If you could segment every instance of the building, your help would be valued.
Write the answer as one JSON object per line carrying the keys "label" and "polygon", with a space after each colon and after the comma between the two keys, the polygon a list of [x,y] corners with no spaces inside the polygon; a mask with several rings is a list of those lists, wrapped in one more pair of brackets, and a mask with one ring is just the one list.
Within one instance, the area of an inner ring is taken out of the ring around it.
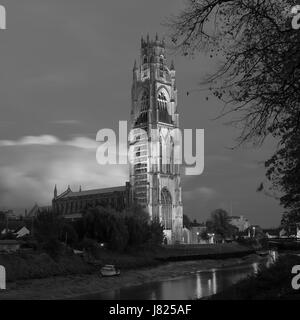
{"label": "building", "polygon": [[48,211],[52,209],[52,206],[40,206],[36,203],[28,212],[27,211],[25,215],[25,219],[28,218],[33,218],[35,217],[40,213]]}
{"label": "building", "polygon": [[20,243],[18,241],[14,240],[0,240],[0,252],[15,252],[19,250],[20,248]]}
{"label": "building", "polygon": [[23,227],[20,227],[14,231],[14,235],[15,235],[17,239],[23,238],[24,237],[30,235],[30,230],[25,226],[21,226]]}
{"label": "building", "polygon": [[141,39],[141,45],[140,60],[138,65],[135,61],[133,71],[131,125],[130,147],[132,152],[132,159],[130,169],[130,182],[132,189],[133,201],[146,207],[152,219],[156,219],[162,222],[166,239],[168,243],[182,242],[183,212],[180,179],[180,165],[176,160],[175,150],[178,140],[179,114],[177,106],[177,93],[174,63],[172,62],[169,68],[167,64],[166,53],[164,40],[159,40],[157,34],[155,40],[150,40],[148,35],[146,40]]}
{"label": "building", "polygon": [[202,244],[207,243],[207,240],[209,239],[204,239],[203,236],[207,232],[207,228],[204,223],[199,223],[195,221],[190,224],[191,238],[191,244]]}
{"label": "building", "polygon": [[20,218],[19,215],[18,215],[12,210],[0,210],[0,221],[3,221],[8,219],[15,220]]}
{"label": "building", "polygon": [[55,186],[53,202],[52,206],[54,211],[63,215],[67,219],[77,219],[82,217],[82,213],[87,209],[92,207],[101,206],[109,206],[113,208],[118,211],[122,211],[130,206],[130,187],[129,183],[125,183],[127,185],[118,187],[108,188],[89,190],[84,191],[80,189],[78,192],[74,191],[73,192],[69,186],[62,194],[58,195],[56,187]]}
{"label": "building", "polygon": [[270,239],[275,238],[279,238],[279,235],[280,229],[278,228],[274,229],[263,229],[264,234],[265,232],[266,237]]}
{"label": "building", "polygon": [[250,223],[248,220],[249,219],[244,218],[244,216],[230,216],[229,219],[229,223],[237,228],[238,228],[239,232],[243,232],[249,228],[251,224]]}
{"label": "building", "polygon": [[185,227],[183,227],[182,232],[182,243],[185,244],[189,244],[193,243],[191,241],[191,230],[190,232],[189,228]]}
{"label": "building", "polygon": [[167,64],[165,43],[156,36],[155,40],[150,40],[148,35],[147,40],[141,39],[140,59],[139,64],[135,62],[133,71],[131,119],[131,131],[129,139],[129,146],[131,151],[130,172],[129,182],[120,187],[90,190],[74,192],[69,188],[59,195],[55,186],[52,208],[66,218],[73,219],[81,217],[83,212],[89,207],[94,207],[98,205],[109,206],[121,211],[133,204],[141,205],[148,211],[150,218],[159,220],[164,228],[164,232],[167,243],[182,242],[182,231],[183,211],[180,180],[180,165],[175,160],[175,149],[178,141],[176,134],[179,124],[179,115],[177,107],[177,91],[175,77],[175,70],[173,62],[169,68]]}

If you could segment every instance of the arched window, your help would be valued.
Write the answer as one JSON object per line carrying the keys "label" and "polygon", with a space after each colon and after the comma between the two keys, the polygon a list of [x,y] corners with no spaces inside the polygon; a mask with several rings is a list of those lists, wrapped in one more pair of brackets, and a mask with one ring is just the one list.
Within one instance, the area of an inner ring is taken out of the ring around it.
{"label": "arched window", "polygon": [[141,111],[147,111],[149,108],[149,95],[147,91],[145,90],[143,93],[142,97],[141,98],[140,105],[141,103]]}
{"label": "arched window", "polygon": [[160,66],[160,70],[164,70],[164,60],[162,56],[161,56],[159,60]]}
{"label": "arched window", "polygon": [[158,96],[158,104],[159,108],[166,108],[167,106],[167,100],[163,92],[160,92]]}
{"label": "arched window", "polygon": [[162,216],[162,224],[165,230],[171,230],[172,228],[172,198],[170,192],[166,189],[168,188],[163,188],[161,192],[161,196]]}
{"label": "arched window", "polygon": [[167,99],[164,93],[165,92],[160,91],[158,95],[157,102],[158,107],[159,111],[159,121],[161,122],[168,123],[172,123],[172,118],[169,113],[168,111],[167,104]]}
{"label": "arched window", "polygon": [[139,99],[139,113],[137,118],[135,121],[135,125],[143,125],[143,124],[147,123],[148,119],[149,100],[149,94],[147,90],[144,90],[142,94]]}

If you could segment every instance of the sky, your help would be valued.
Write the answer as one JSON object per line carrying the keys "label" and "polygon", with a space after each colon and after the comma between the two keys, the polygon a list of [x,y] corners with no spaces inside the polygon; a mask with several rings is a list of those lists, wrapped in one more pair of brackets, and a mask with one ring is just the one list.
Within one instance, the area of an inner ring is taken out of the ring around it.
{"label": "sky", "polygon": [[[130,120],[132,72],[134,60],[139,58],[140,38],[148,33],[153,38],[156,32],[168,41],[168,30],[162,23],[173,14],[178,14],[184,5],[184,0],[128,0],[124,1],[106,0],[0,0],[7,10],[7,30],[0,30],[0,207],[13,208],[20,212],[31,208],[35,202],[41,205],[51,204],[54,187],[57,183],[58,192],[63,192],[69,184],[73,190],[97,188],[123,185],[128,179],[128,168],[124,166],[102,166],[97,163],[95,138],[98,130],[105,128],[117,129],[119,120]],[[244,215],[253,224],[258,224],[264,227],[278,226],[283,211],[277,200],[255,191],[260,183],[265,180],[263,162],[274,152],[274,141],[267,141],[260,149],[249,145],[232,150],[239,131],[226,123],[228,119],[213,120],[221,113],[222,104],[199,85],[204,76],[216,68],[216,62],[201,52],[191,59],[169,50],[168,61],[175,60],[178,95],[178,107],[180,115],[180,128],[205,130],[205,166],[203,174],[198,176],[182,176],[184,213],[194,220],[205,221],[214,209],[223,208],[234,215]]]}

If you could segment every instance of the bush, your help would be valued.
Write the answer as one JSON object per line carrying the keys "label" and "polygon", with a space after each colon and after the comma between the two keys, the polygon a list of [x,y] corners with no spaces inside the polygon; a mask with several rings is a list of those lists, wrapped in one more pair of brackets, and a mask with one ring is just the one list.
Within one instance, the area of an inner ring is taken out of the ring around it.
{"label": "bush", "polygon": [[150,223],[148,214],[142,209],[139,207],[135,206],[122,213],[117,212],[110,208],[99,207],[88,210],[83,219],[83,226],[86,236],[97,241],[108,243],[109,248],[116,251],[123,251],[131,247],[140,246],[147,243],[158,244],[162,244],[163,238],[163,229],[159,223],[155,221]]}
{"label": "bush", "polygon": [[42,249],[46,251],[53,259],[57,258],[62,251],[62,245],[58,240],[54,238],[50,238],[43,242],[42,247]]}
{"label": "bush", "polygon": [[64,223],[62,226],[60,240],[66,243],[71,246],[74,246],[78,241],[78,235],[75,229],[72,225],[68,223]]}
{"label": "bush", "polygon": [[14,253],[16,254],[0,254],[0,265],[3,265],[6,269],[7,281],[14,281],[24,279],[45,278],[59,275],[80,274],[84,274],[94,272],[95,268],[89,265],[81,258],[75,255],[62,255],[58,262],[46,253],[36,254]]}

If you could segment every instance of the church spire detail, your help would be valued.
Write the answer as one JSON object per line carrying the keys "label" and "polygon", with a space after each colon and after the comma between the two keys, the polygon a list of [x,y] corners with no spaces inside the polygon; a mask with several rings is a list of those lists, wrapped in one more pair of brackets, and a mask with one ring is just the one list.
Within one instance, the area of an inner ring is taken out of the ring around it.
{"label": "church spire detail", "polygon": [[57,196],[57,187],[55,183],[54,194],[54,198],[58,197]]}

